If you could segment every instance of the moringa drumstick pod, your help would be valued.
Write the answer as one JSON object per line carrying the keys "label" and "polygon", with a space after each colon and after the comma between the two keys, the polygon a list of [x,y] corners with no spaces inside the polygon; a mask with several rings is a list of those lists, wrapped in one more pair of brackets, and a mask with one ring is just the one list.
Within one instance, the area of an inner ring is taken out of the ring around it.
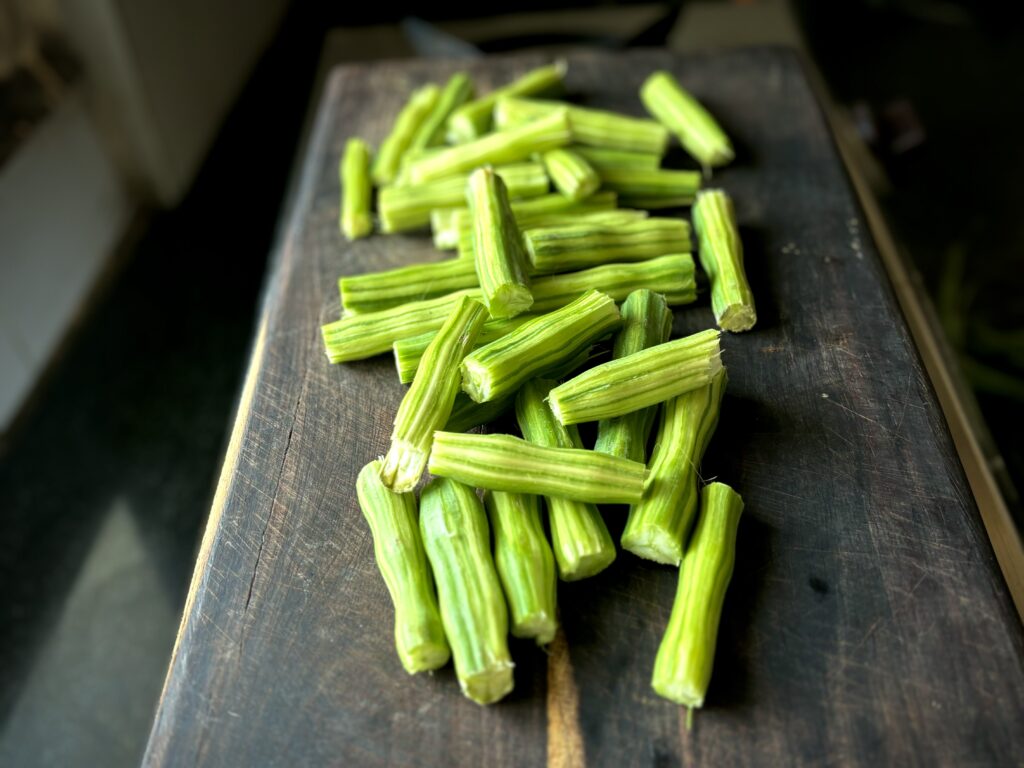
{"label": "moringa drumstick pod", "polygon": [[358,138],[351,138],[346,143],[345,150],[340,167],[340,175],[342,198],[341,213],[339,223],[343,234],[350,240],[364,237],[372,232],[373,224],[371,213],[372,191],[372,183],[370,177],[370,150],[366,142]]}
{"label": "moringa drumstick pod", "polygon": [[564,195],[572,200],[579,200],[596,192],[601,183],[601,179],[593,167],[580,155],[567,149],[559,148],[544,153],[542,158],[545,168],[555,187]]}
{"label": "moringa drumstick pod", "polygon": [[440,90],[436,84],[427,84],[414,91],[396,119],[391,132],[381,144],[372,167],[372,178],[379,187],[393,182],[399,171],[402,157],[422,124],[428,117],[439,97]]}
{"label": "moringa drumstick pod", "polygon": [[684,149],[707,168],[728,164],[735,156],[730,140],[708,111],[690,94],[682,88],[676,79],[669,72],[659,71],[649,76],[641,88],[641,99],[648,111],[677,136]]}
{"label": "moringa drumstick pod", "polygon": [[744,269],[742,243],[739,236],[732,200],[724,191],[715,189],[699,193],[693,208],[694,225],[699,239],[699,258],[711,284],[711,304],[718,326],[724,330],[736,332],[749,330],[757,322],[753,296]]}

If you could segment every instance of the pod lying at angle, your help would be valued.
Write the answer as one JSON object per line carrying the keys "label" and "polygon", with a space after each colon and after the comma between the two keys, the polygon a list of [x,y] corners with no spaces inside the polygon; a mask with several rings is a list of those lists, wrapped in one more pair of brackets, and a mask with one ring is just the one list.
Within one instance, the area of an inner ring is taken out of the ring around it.
{"label": "pod lying at angle", "polygon": [[731,198],[724,191],[715,189],[699,193],[693,208],[693,218],[699,241],[699,258],[711,284],[711,304],[717,323],[723,330],[737,332],[749,330],[756,324],[756,313],[753,296],[744,270],[743,251]]}
{"label": "pod lying at angle", "polygon": [[735,157],[730,140],[712,116],[693,96],[683,89],[675,78],[669,72],[659,71],[650,75],[641,88],[641,100],[650,113],[677,136],[683,148],[706,168],[725,165]]}

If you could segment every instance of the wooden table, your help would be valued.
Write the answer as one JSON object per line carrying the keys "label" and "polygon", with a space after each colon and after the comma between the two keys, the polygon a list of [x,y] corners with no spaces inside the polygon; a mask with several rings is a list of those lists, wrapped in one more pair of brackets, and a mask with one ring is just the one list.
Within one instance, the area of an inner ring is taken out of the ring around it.
{"label": "wooden table", "polygon": [[[461,697],[450,668],[431,676],[405,676],[392,647],[392,611],[353,492],[358,469],[384,451],[401,390],[388,357],[344,366],[327,365],[317,329],[339,314],[336,277],[435,256],[422,238],[373,238],[348,246],[337,233],[338,159],[346,136],[379,140],[412,87],[468,65],[484,88],[540,62],[534,56],[467,62],[412,61],[337,68],[329,81],[282,244],[274,259],[248,378],[145,761],[148,766],[482,765],[495,766],[847,765],[1007,764],[1024,757],[1024,637],[942,419],[828,130],[796,56],[783,50],[756,50],[680,58],[657,52],[571,55],[569,85],[589,103],[641,115],[637,87],[650,70],[668,67],[711,106],[735,139],[739,160],[714,178],[736,198],[760,320],[754,332],[723,339],[730,381],[717,434],[702,471],[735,485],[747,501],[707,706],[688,733],[684,711],[654,696],[648,685],[652,661],[672,603],[676,572],[624,554],[600,577],[559,587],[564,635],[547,654],[515,641],[516,690],[504,703],[484,709]],[[706,298],[676,313],[678,333],[712,325]],[[622,509],[607,510],[613,536],[622,529]]]}

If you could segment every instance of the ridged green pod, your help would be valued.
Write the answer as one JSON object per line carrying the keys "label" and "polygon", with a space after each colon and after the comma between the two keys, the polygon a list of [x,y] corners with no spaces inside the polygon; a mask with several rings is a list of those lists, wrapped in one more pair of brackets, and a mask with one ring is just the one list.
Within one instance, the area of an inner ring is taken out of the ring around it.
{"label": "ridged green pod", "polygon": [[420,527],[423,543],[436,582],[442,622],[452,653],[457,677],[463,693],[478,704],[489,704],[504,698],[513,688],[513,664],[507,645],[508,611],[491,554],[488,524],[485,511],[473,488],[449,479],[435,478],[423,489],[420,506]]}
{"label": "ridged green pod", "polygon": [[615,303],[610,297],[597,291],[590,291],[564,307],[538,317],[500,338],[471,352],[462,362],[463,390],[476,402],[498,399],[513,392],[529,379],[546,373],[590,348],[592,344],[618,327],[620,320]]}
{"label": "ridged green pod", "polygon": [[577,145],[570,145],[569,149],[575,152],[585,159],[596,170],[614,169],[619,168],[653,170],[660,167],[662,158],[660,153],[642,152]]}
{"label": "ridged green pod", "polygon": [[549,151],[543,154],[542,159],[546,170],[554,186],[564,195],[572,200],[579,200],[596,192],[602,180],[592,166],[580,155],[567,149],[560,148]]}
{"label": "ridged green pod", "polygon": [[397,653],[403,666],[410,674],[439,668],[447,664],[450,654],[441,620],[433,581],[422,543],[418,523],[415,497],[412,493],[397,494],[386,488],[380,481],[380,460],[366,465],[359,474],[356,485],[357,495],[362,512],[372,532],[376,562],[390,594],[395,611],[394,634]]}
{"label": "ridged green pod", "polygon": [[483,489],[561,497],[595,503],[634,503],[642,497],[647,471],[645,465],[583,449],[543,447],[510,435],[486,435],[440,431],[435,433],[428,469],[434,475],[451,478]]}
{"label": "ridged green pod", "polygon": [[706,168],[724,165],[734,159],[734,150],[728,137],[708,111],[690,94],[682,88],[676,79],[669,72],[659,71],[650,75],[641,88],[640,97],[649,112],[676,135],[684,149]]}
{"label": "ridged green pod", "polygon": [[652,688],[661,696],[692,709],[702,708],[712,673],[719,624],[725,597],[734,567],[737,531],[744,504],[742,499],[732,488],[722,483],[711,483],[702,489],[700,517],[680,568],[678,587],[668,625],[657,654],[652,675]]}
{"label": "ridged green pod", "polygon": [[722,396],[727,384],[727,375],[724,367],[708,385],[668,400],[663,407],[654,448],[649,463],[650,477],[642,499],[631,507],[621,539],[623,548],[643,558],[677,566],[683,555],[686,538],[696,513],[698,498],[698,470],[703,455],[717,424]]}
{"label": "ridged green pod", "polygon": [[684,392],[707,385],[722,368],[719,343],[720,331],[711,329],[645,349],[628,356],[610,361],[587,370],[552,390],[549,399],[550,408],[561,423],[572,424],[617,417],[667,400]]}
{"label": "ridged green pod", "polygon": [[484,167],[470,174],[466,195],[473,224],[474,252],[474,264],[482,296],[491,318],[507,319],[527,311],[533,303],[527,267],[528,263],[522,237],[510,207],[507,190],[500,177],[492,169]]}
{"label": "ridged green pod", "polygon": [[565,272],[613,262],[637,261],[673,253],[689,252],[691,247],[689,223],[683,219],[671,218],[646,218],[616,225],[605,225],[588,222],[558,227],[528,228],[524,234],[532,271],[538,274]]}
{"label": "ridged green pod", "polygon": [[371,152],[366,142],[358,138],[351,138],[346,143],[344,154],[340,166],[340,178],[342,198],[341,212],[339,222],[341,230],[347,239],[352,240],[367,236],[373,229],[373,222],[371,213],[372,193],[372,182],[370,176]]}
{"label": "ridged green pod", "polygon": [[444,142],[447,121],[452,113],[473,97],[473,82],[466,72],[457,72],[451,76],[441,91],[433,108],[412,139],[409,149],[413,151],[433,147]]}
{"label": "ridged green pod", "polygon": [[425,350],[420,367],[395,416],[390,448],[384,459],[381,475],[384,484],[398,492],[411,491],[419,480],[426,465],[434,432],[444,427],[448,420],[461,382],[459,366],[462,359],[475,345],[475,341],[486,316],[484,308],[479,302],[469,297],[463,296]]}
{"label": "ridged green pod", "polygon": [[756,324],[756,313],[753,296],[744,270],[743,251],[731,198],[722,190],[705,190],[698,195],[693,208],[694,225],[699,239],[699,259],[711,283],[711,304],[717,323],[724,331],[739,332],[748,330]]}
{"label": "ridged green pod", "polygon": [[[569,581],[576,580],[595,575],[609,566],[616,558],[616,549],[603,518],[595,504],[558,496],[547,496],[546,502],[553,545],[561,579]],[[564,427],[555,420],[545,400],[555,381],[535,379],[523,385],[516,398],[516,417],[523,435],[529,442],[546,447],[579,449],[583,447],[576,427]]]}
{"label": "ridged green pod", "polygon": [[356,314],[379,311],[411,302],[432,299],[460,290],[476,288],[478,284],[475,266],[462,259],[449,259],[439,262],[416,264],[383,271],[343,277],[338,281],[342,307],[346,314]]}
{"label": "ridged green pod", "polygon": [[554,559],[543,528],[539,503],[537,496],[494,491],[486,493],[484,500],[494,537],[494,559],[512,617],[511,633],[516,637],[535,638],[538,644],[545,645],[552,641],[558,626],[556,606],[556,580]]}
{"label": "ridged green pod", "polygon": [[673,208],[690,205],[701,185],[702,177],[700,172],[677,170],[633,168],[606,168],[598,170],[603,188],[617,193],[620,204],[632,207],[651,209]]}
{"label": "ridged green pod", "polygon": [[440,90],[436,84],[427,84],[415,90],[397,117],[390,133],[381,144],[372,168],[372,176],[375,184],[381,186],[391,183],[398,174],[402,158],[420,127],[429,116],[440,95]]}
{"label": "ridged green pod", "polygon": [[[613,350],[613,359],[619,359],[669,340],[673,318],[664,295],[641,288],[630,293],[620,308],[623,324],[615,339]],[[657,410],[656,406],[649,406],[621,416],[600,421],[594,450],[646,463],[646,447]]]}

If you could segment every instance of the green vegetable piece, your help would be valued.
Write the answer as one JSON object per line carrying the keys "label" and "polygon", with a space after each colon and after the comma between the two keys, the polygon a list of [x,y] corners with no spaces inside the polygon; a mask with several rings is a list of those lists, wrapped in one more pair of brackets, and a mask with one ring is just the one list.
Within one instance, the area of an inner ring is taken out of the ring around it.
{"label": "green vegetable piece", "polygon": [[686,337],[654,346],[624,357],[593,367],[552,390],[549,399],[550,408],[561,423],[571,424],[617,417],[664,401],[679,394],[707,385],[722,367],[719,343],[720,331],[706,330]]}
{"label": "green vegetable piece", "polygon": [[411,491],[418,482],[427,463],[433,433],[444,426],[449,418],[460,383],[459,363],[475,345],[476,337],[486,317],[483,306],[471,297],[463,296],[425,351],[421,365],[395,416],[390,448],[385,458],[381,476],[385,485],[399,492]]}
{"label": "green vegetable piece", "polygon": [[666,564],[678,565],[682,559],[685,541],[696,512],[698,496],[697,471],[704,453],[717,424],[722,396],[727,384],[727,375],[724,367],[709,384],[666,401],[663,408],[654,448],[649,465],[651,474],[643,499],[632,506],[621,539],[623,548],[643,558]]}
{"label": "green vegetable piece", "polygon": [[567,115],[562,111],[509,130],[487,135],[464,144],[452,147],[414,162],[410,168],[410,177],[413,183],[417,184],[467,172],[484,165],[510,163],[522,160],[535,153],[540,153],[568,144],[571,139]]}
{"label": "green vegetable piece", "polygon": [[756,323],[756,313],[753,296],[744,270],[743,251],[731,198],[721,189],[701,191],[693,208],[693,219],[699,242],[699,259],[711,283],[711,304],[718,326],[726,331],[741,332],[751,329]]}
{"label": "green vegetable piece", "polygon": [[516,390],[527,380],[537,375],[542,375],[586,350],[596,341],[616,329],[620,322],[618,310],[610,297],[597,291],[590,291],[563,308],[536,318],[506,335],[470,353],[462,362],[463,389],[475,402],[484,402],[502,397]]}
{"label": "green vegetable piece", "polygon": [[[562,580],[571,581],[593,576],[608,567],[616,557],[615,547],[603,518],[594,504],[557,496],[547,496],[546,501],[553,546]],[[579,449],[583,447],[576,427],[564,427],[555,420],[545,402],[546,398],[555,381],[535,379],[523,385],[516,398],[516,415],[523,435],[529,442],[550,448]]]}
{"label": "green vegetable piece", "polygon": [[372,169],[372,176],[375,183],[380,186],[388,184],[394,180],[398,173],[403,155],[409,147],[417,131],[430,114],[440,95],[440,90],[436,84],[427,84],[415,90],[399,114],[390,133],[381,144]]}
{"label": "green vegetable piece", "polygon": [[463,694],[478,704],[490,704],[506,696],[513,688],[513,664],[507,645],[508,612],[491,553],[487,518],[483,507],[472,488],[448,479],[434,479],[423,489],[420,507],[420,525],[424,547],[436,580],[442,622],[453,655],[456,673]]}
{"label": "green vegetable piece", "polygon": [[734,152],[730,140],[711,115],[694,97],[684,90],[669,72],[659,71],[649,76],[641,88],[640,97],[649,112],[676,135],[684,149],[706,168],[723,166],[734,159]]}
{"label": "green vegetable piece", "polygon": [[542,157],[545,168],[552,182],[561,193],[572,200],[580,200],[596,192],[602,181],[595,170],[581,155],[566,149],[555,149],[544,153]]}
{"label": "green vegetable piece", "polygon": [[435,435],[428,468],[433,475],[451,478],[470,485],[491,490],[559,497],[597,503],[634,503],[642,497],[647,471],[643,464],[578,448],[556,448],[540,446],[510,435],[487,435],[438,431]]}
{"label": "green vegetable piece", "polygon": [[539,274],[568,271],[613,262],[638,261],[671,253],[688,252],[691,246],[689,223],[682,219],[668,218],[648,218],[614,226],[586,223],[564,226],[526,229],[524,236],[533,271]]}
{"label": "green vegetable piece", "polygon": [[469,208],[474,224],[474,263],[483,298],[491,317],[500,319],[513,317],[528,310],[533,303],[528,274],[526,268],[527,260],[521,234],[512,213],[504,183],[490,168],[480,168],[470,175],[467,193]]}
{"label": "green vegetable piece", "polygon": [[543,529],[540,507],[536,496],[501,492],[489,492],[483,497],[494,536],[494,558],[512,618],[511,634],[515,637],[534,638],[540,646],[552,642],[558,626],[556,610],[556,580],[554,559]]}
{"label": "green vegetable piece", "polygon": [[366,465],[359,474],[356,487],[358,500],[364,516],[372,532],[376,562],[390,594],[395,611],[394,632],[397,653],[403,666],[410,674],[439,668],[447,664],[450,654],[441,621],[433,581],[421,540],[417,520],[416,502],[413,493],[397,494],[386,488],[380,481],[380,460]]}
{"label": "green vegetable piece", "polygon": [[450,143],[459,144],[475,139],[488,132],[491,126],[493,109],[496,101],[504,96],[519,96],[540,95],[560,92],[564,86],[565,62],[559,62],[532,70],[512,82],[460,107],[448,118],[447,135]]}
{"label": "green vegetable piece", "polygon": [[738,524],[744,506],[742,498],[728,485],[715,482],[704,487],[702,494],[702,510],[693,538],[688,547],[680,569],[678,587],[668,625],[657,654],[652,675],[652,688],[661,696],[691,709],[702,707],[712,673],[717,635],[724,599],[733,571]]}
{"label": "green vegetable piece", "polygon": [[625,168],[597,169],[602,181],[602,188],[614,191],[618,194],[620,203],[627,206],[653,210],[686,206],[692,203],[702,181],[700,172],[659,169]]}
{"label": "green vegetable piece", "polygon": [[452,75],[440,93],[435,105],[414,136],[410,144],[411,151],[434,147],[444,142],[446,123],[453,112],[473,97],[473,83],[469,75],[463,71]]}
{"label": "green vegetable piece", "polygon": [[477,287],[478,283],[474,265],[462,259],[450,259],[444,261],[406,266],[390,270],[340,278],[339,285],[342,307],[347,314],[356,314],[379,311],[411,302],[436,298],[453,292]]}
{"label": "green vegetable piece", "polygon": [[696,300],[696,288],[693,259],[688,253],[667,255],[633,263],[613,263],[574,272],[535,278],[532,284],[534,299],[533,312],[544,313],[564,306],[589,290],[599,290],[617,302],[626,300],[632,290],[645,289],[662,294],[670,306],[690,303]]}
{"label": "green vegetable piece", "polygon": [[[386,233],[403,232],[426,227],[430,222],[430,216],[433,209],[449,207],[463,207],[466,202],[466,187],[468,179],[467,175],[457,175],[450,178],[414,185],[386,187],[379,192],[378,205],[382,231]],[[549,190],[549,180],[541,163],[527,162],[496,167],[495,171],[505,183],[510,197],[527,197],[543,195]]]}
{"label": "green vegetable piece", "polygon": [[468,208],[448,207],[433,209],[430,214],[430,225],[432,233],[433,246],[439,250],[453,250],[458,247],[459,239],[459,221],[464,217],[469,222]]}
{"label": "green vegetable piece", "polygon": [[[619,359],[651,347],[667,342],[670,336],[673,317],[664,296],[646,289],[631,292],[620,309],[623,325],[616,337],[613,349],[613,359]],[[646,463],[646,448],[657,410],[656,406],[649,406],[614,418],[601,420],[598,425],[598,435],[593,450]]]}
{"label": "green vegetable piece", "polygon": [[669,131],[657,122],[646,118],[637,118],[606,111],[575,106],[568,106],[563,103],[528,99],[506,97],[499,100],[495,107],[495,123],[502,129],[523,124],[543,117],[558,109],[567,108],[570,127],[574,143],[596,147],[650,153],[661,155],[666,151],[669,139]]}
{"label": "green vegetable piece", "polygon": [[479,299],[479,289],[448,294],[434,299],[412,302],[384,310],[348,316],[322,326],[321,330],[329,362],[336,363],[366,358],[388,351],[396,340],[428,331],[437,331],[448,317],[464,294]]}
{"label": "green vegetable piece", "polygon": [[650,152],[639,152],[599,147],[591,147],[580,145],[570,145],[569,149],[581,156],[596,170],[619,169],[623,168],[628,169],[653,170],[658,169],[661,164],[661,154]]}
{"label": "green vegetable piece", "polygon": [[[392,345],[400,381],[404,384],[412,381],[426,350],[437,334],[433,331],[398,340]],[[513,318],[488,320],[482,326],[476,338],[476,346],[482,346],[506,335],[535,317],[531,314],[524,314]]]}
{"label": "green vegetable piece", "polygon": [[366,236],[372,232],[373,224],[371,213],[372,185],[369,172],[371,159],[370,149],[366,142],[358,138],[351,138],[346,143],[344,155],[339,169],[342,195],[340,221],[340,229],[348,240],[354,240]]}

